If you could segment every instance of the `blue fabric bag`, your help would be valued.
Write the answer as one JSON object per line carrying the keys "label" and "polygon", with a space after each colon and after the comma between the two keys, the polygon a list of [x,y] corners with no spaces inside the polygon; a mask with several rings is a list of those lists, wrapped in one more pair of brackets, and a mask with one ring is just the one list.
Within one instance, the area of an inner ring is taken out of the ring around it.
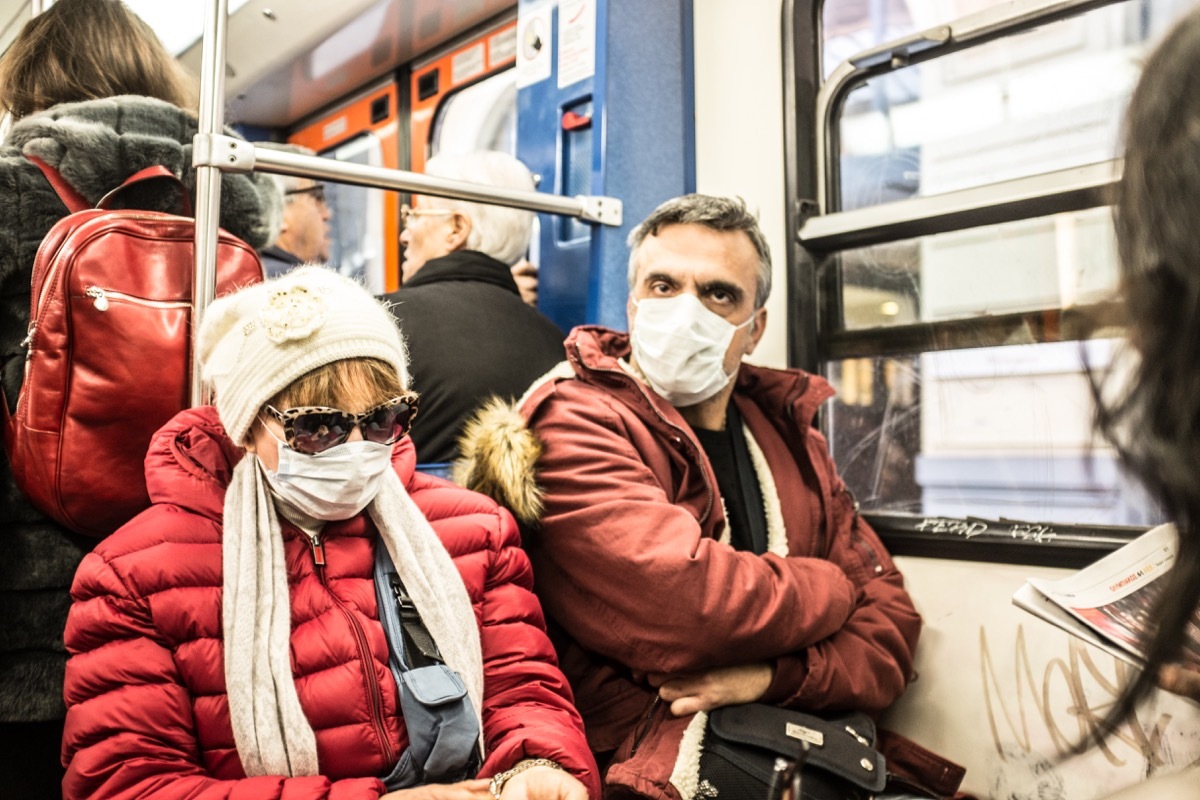
{"label": "blue fabric bag", "polygon": [[401,706],[410,745],[401,755],[395,767],[383,780],[389,791],[430,783],[450,783],[474,777],[481,764],[478,719],[461,677],[444,663],[413,602],[406,592],[383,542],[377,540],[375,546],[374,578],[380,619],[389,645],[389,665],[399,688]]}

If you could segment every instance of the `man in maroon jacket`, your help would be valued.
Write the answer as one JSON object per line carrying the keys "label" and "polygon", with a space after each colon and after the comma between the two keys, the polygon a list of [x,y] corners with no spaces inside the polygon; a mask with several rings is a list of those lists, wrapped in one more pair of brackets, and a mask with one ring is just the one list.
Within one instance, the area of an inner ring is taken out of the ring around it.
{"label": "man in maroon jacket", "polygon": [[767,369],[742,363],[764,335],[771,278],[769,250],[755,218],[740,200],[691,195],[663,203],[630,235],[630,335],[594,326],[576,328],[566,342],[567,360],[531,389],[513,411],[494,406],[465,449],[464,479],[497,495],[524,521],[539,595],[552,624],[556,645],[605,775],[606,795],[678,800],[702,796],[698,763],[707,710],[755,701],[807,711],[882,711],[900,696],[910,678],[921,621],[887,551],[857,510],[812,419],[833,391],[822,378],[796,370]]}

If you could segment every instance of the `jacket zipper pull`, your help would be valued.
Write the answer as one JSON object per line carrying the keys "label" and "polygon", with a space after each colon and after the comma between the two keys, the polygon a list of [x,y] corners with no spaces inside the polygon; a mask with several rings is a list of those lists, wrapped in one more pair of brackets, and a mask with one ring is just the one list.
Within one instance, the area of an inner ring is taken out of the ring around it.
{"label": "jacket zipper pull", "polygon": [[94,305],[97,311],[104,312],[109,308],[109,301],[104,290],[98,287],[93,286],[85,288],[85,294],[93,299]]}
{"label": "jacket zipper pull", "polygon": [[36,331],[38,323],[36,319],[30,322],[27,329],[27,336],[21,341],[20,346],[26,349],[26,360],[30,359],[32,347],[31,347]]}
{"label": "jacket zipper pull", "polygon": [[309,537],[314,559],[315,565],[322,568],[326,564],[323,546],[318,535],[313,535]]}

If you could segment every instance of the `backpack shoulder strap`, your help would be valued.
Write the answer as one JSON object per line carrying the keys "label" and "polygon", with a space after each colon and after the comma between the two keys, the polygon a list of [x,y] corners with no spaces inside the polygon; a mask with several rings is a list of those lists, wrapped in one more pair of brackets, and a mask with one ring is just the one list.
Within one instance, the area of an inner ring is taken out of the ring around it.
{"label": "backpack shoulder strap", "polygon": [[[110,209],[113,201],[129,187],[153,180],[165,180],[175,186],[179,192],[181,215],[191,217],[193,213],[191,201],[180,179],[163,165],[151,165],[129,176],[121,184],[104,195],[93,207],[101,209]],[[91,209],[93,205],[80,193],[64,179],[60,172],[38,157],[26,155],[27,159],[39,168],[70,213]]]}
{"label": "backpack shoulder strap", "polygon": [[26,155],[26,158],[40,170],[50,184],[56,194],[66,207],[70,213],[86,210],[93,207],[85,197],[66,181],[59,172],[37,156]]}

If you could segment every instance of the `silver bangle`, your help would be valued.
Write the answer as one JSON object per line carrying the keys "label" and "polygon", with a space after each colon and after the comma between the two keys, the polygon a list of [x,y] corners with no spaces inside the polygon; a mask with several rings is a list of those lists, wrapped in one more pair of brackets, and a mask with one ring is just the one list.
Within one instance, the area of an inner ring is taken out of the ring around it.
{"label": "silver bangle", "polygon": [[488,787],[490,793],[495,800],[500,800],[503,789],[507,782],[516,775],[532,767],[548,767],[562,771],[566,770],[555,761],[543,757],[523,761],[511,768],[492,777]]}

